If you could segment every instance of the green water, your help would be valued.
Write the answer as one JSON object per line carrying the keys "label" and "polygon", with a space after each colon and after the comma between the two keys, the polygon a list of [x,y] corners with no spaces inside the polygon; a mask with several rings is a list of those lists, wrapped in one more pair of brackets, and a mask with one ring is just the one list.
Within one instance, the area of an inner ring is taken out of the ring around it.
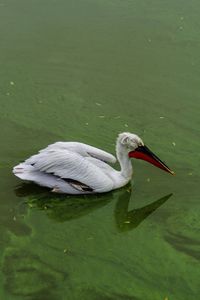
{"label": "green water", "polygon": [[[91,0],[0,0],[0,201],[0,300],[144,300],[198,300],[200,292],[200,250],[199,169],[200,153],[199,127],[200,93],[199,85],[200,69],[200,5],[198,0],[187,1]],[[113,153],[117,133],[127,131],[139,134],[148,146],[177,173],[174,177],[142,161],[134,161],[134,182],[120,190],[102,195],[86,197],[54,196],[47,190],[31,184],[24,184],[11,174],[11,167],[50,143],[60,140],[72,140],[85,142]]]}

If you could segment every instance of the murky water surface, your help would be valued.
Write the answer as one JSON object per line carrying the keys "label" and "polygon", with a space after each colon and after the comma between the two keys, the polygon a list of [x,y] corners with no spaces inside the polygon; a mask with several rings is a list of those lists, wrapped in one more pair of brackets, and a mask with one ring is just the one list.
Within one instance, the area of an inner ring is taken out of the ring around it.
{"label": "murky water surface", "polygon": [[[200,37],[199,33],[200,23],[199,13],[200,5],[198,1],[154,1],[54,0],[0,0],[0,140],[0,251],[1,263],[0,298],[8,300],[40,299],[57,300],[85,300],[129,300],[195,300],[199,299],[200,257],[199,163],[200,159],[199,118]],[[134,161],[135,181],[120,190],[102,195],[87,197],[55,196],[47,190],[31,184],[24,184],[11,174],[12,166],[52,142],[60,140],[73,140],[85,142],[114,153],[116,135],[123,131],[135,132],[176,172],[176,176],[172,176],[141,161]]]}

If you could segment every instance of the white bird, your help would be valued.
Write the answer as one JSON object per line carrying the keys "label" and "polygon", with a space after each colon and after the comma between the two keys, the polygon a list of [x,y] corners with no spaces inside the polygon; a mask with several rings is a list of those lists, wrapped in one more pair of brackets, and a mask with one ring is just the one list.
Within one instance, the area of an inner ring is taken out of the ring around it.
{"label": "white bird", "polygon": [[113,155],[104,151],[86,144],[75,142],[57,142],[48,146],[47,148],[40,150],[38,154],[32,156],[23,162],[13,168],[13,173],[18,177],[24,180],[32,181],[41,186],[45,186],[51,188],[53,192],[72,194],[90,194],[107,192],[121,187],[127,184],[131,179],[133,171],[132,170],[131,157],[145,160],[166,171],[172,174],[174,174],[158,157],[145,146],[141,138],[134,134],[125,132],[118,135],[116,143],[116,153],[121,169],[120,171],[116,170],[109,165],[109,163],[115,163],[116,159]]}

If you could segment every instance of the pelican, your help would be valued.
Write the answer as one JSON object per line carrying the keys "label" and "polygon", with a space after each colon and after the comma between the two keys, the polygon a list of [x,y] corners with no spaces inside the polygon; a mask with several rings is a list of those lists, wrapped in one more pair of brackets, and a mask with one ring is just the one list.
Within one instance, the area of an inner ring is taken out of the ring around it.
{"label": "pelican", "polygon": [[[32,156],[23,162],[13,168],[13,173],[21,179],[31,181],[39,185],[51,188],[52,192],[72,194],[87,194],[102,193],[117,189],[127,184],[131,179],[133,171],[132,167],[131,158],[142,159],[173,175],[175,173],[151,151],[144,143],[140,137],[133,133],[125,132],[119,134],[116,141],[116,154],[117,158],[111,154],[102,150],[86,144],[77,142],[57,142],[48,146],[44,149],[40,150],[38,154]],[[109,165],[114,164],[118,159],[121,169],[117,170]]]}

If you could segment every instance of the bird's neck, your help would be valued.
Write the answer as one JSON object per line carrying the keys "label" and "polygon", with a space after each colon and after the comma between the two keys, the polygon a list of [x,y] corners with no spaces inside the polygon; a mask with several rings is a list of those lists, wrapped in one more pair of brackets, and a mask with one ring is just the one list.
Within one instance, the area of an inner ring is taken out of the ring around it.
{"label": "bird's neck", "polygon": [[116,149],[117,158],[120,164],[121,168],[121,175],[126,179],[131,179],[132,173],[133,171],[131,161],[128,155],[128,152],[124,146],[118,143],[117,142]]}

